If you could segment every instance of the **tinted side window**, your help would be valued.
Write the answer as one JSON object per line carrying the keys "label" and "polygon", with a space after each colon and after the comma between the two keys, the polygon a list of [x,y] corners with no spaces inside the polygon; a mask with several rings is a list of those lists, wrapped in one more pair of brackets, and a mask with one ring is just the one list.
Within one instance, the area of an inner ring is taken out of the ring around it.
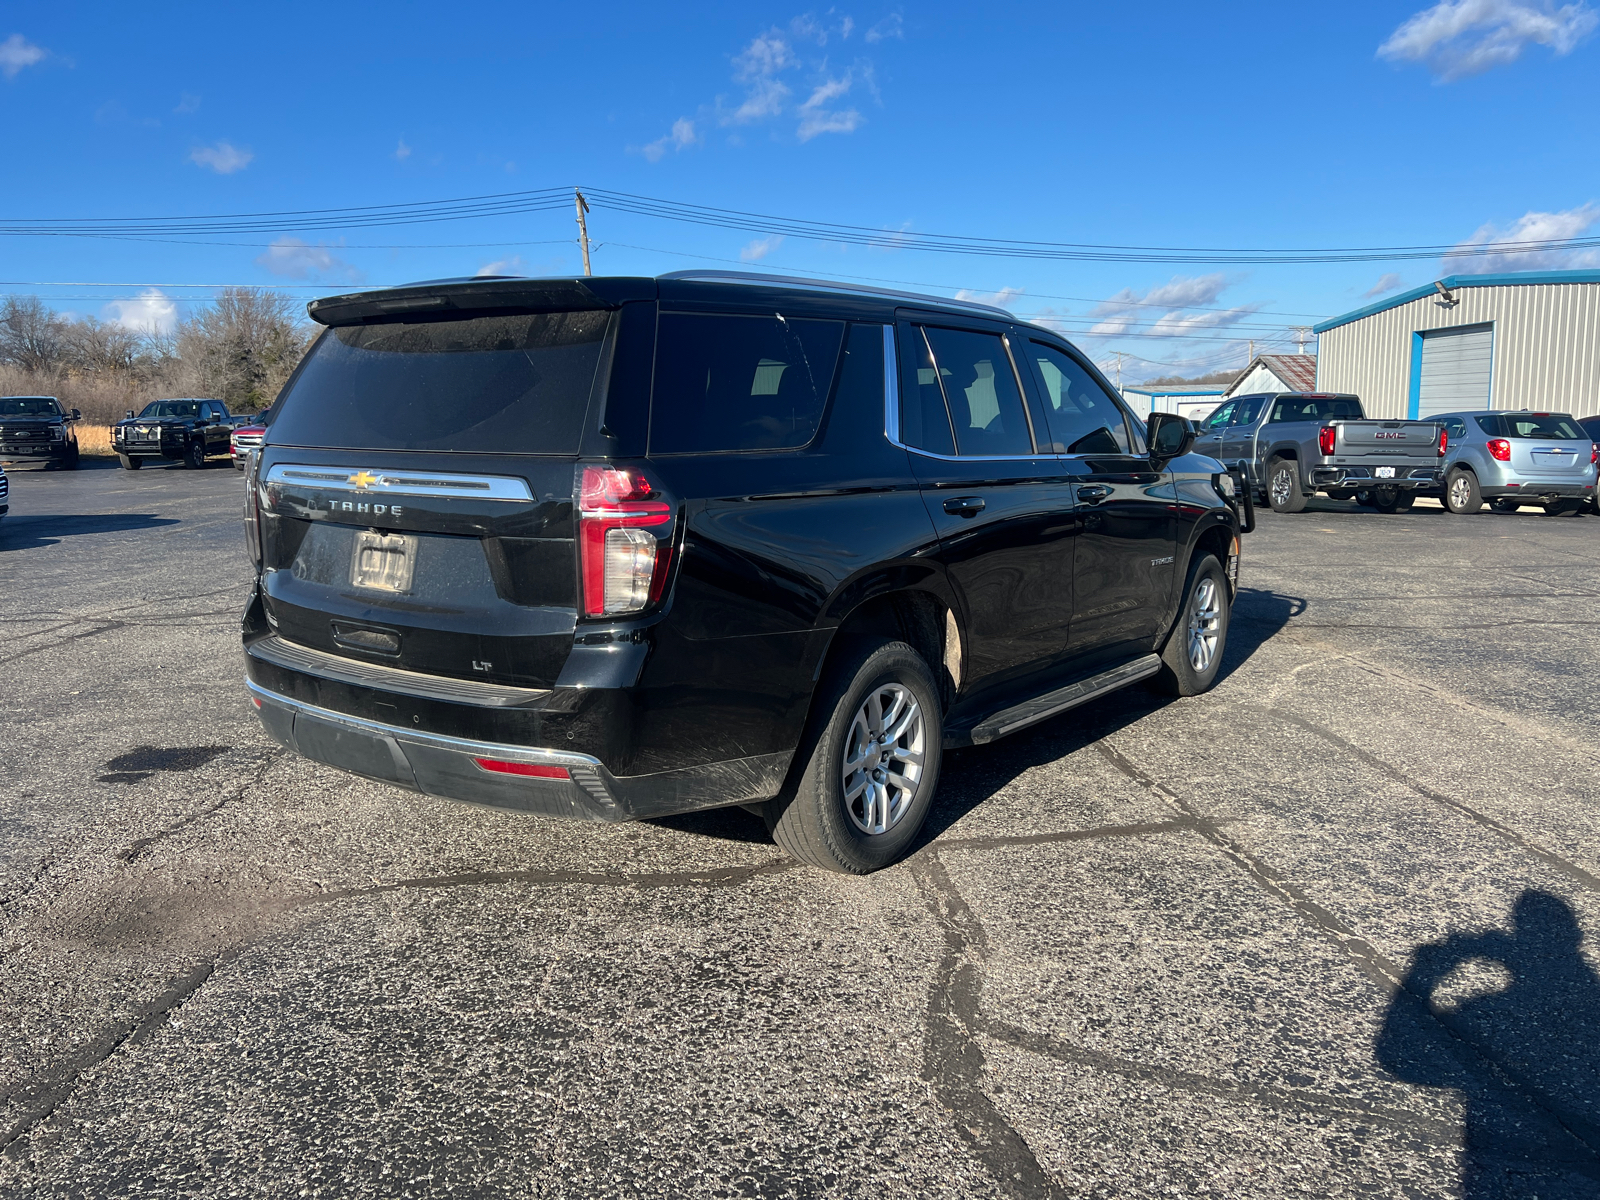
{"label": "tinted side window", "polygon": [[1476,416],[1474,419],[1483,432],[1492,437],[1502,435],[1498,415],[1492,414]]}
{"label": "tinted side window", "polygon": [[1226,426],[1230,423],[1234,406],[1234,401],[1229,401],[1212,412],[1199,426],[1200,432],[1213,432]]}
{"label": "tinted side window", "polygon": [[946,410],[943,390],[923,329],[914,326],[909,333],[907,349],[911,363],[910,374],[902,388],[901,421],[901,436],[903,444],[937,454],[954,455],[955,449],[949,416]]}
{"label": "tinted side window", "polygon": [[1053,440],[1066,446],[1064,452],[1072,455],[1125,454],[1133,452],[1122,410],[1080,363],[1053,347],[1037,342],[1028,342],[1028,351],[1037,368],[1048,406]]}
{"label": "tinted side window", "polygon": [[1316,420],[1320,415],[1318,401],[1297,397],[1290,397],[1275,401],[1267,423],[1276,423],[1309,420]]}
{"label": "tinted side window", "polygon": [[928,327],[924,332],[931,347],[956,438],[958,454],[976,456],[1031,456],[1034,449],[1011,359],[999,335]]}
{"label": "tinted side window", "polygon": [[1265,402],[1271,397],[1259,396],[1241,397],[1236,403],[1231,424],[1237,426],[1249,425],[1254,423],[1260,414]]}
{"label": "tinted side window", "polygon": [[1461,418],[1452,418],[1442,422],[1452,440],[1460,439],[1466,436],[1466,424]]}
{"label": "tinted side window", "polygon": [[843,321],[757,316],[735,316],[665,313],[660,316],[649,448],[655,454],[799,448],[815,436],[830,387],[844,331]]}

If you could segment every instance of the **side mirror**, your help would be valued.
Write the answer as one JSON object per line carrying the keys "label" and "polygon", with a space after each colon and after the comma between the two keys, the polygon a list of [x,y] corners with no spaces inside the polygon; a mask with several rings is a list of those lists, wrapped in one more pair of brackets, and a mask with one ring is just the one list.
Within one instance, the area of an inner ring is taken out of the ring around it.
{"label": "side mirror", "polygon": [[81,411],[77,408],[73,408],[71,411],[71,416],[73,420],[81,419]]}
{"label": "side mirror", "polygon": [[1187,418],[1168,413],[1154,412],[1147,419],[1146,441],[1152,458],[1169,459],[1178,457],[1188,452],[1194,443],[1196,435],[1193,425]]}

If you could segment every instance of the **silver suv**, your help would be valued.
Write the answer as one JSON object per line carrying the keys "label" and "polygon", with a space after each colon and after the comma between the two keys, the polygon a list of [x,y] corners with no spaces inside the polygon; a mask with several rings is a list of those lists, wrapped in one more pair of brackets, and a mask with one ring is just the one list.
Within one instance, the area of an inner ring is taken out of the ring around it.
{"label": "silver suv", "polygon": [[1496,511],[1511,512],[1525,504],[1542,506],[1547,513],[1585,511],[1594,501],[1599,449],[1574,418],[1566,414],[1518,410],[1442,414],[1431,418],[1444,428],[1448,437],[1442,489],[1443,506],[1455,514],[1470,514],[1479,511],[1485,498]]}

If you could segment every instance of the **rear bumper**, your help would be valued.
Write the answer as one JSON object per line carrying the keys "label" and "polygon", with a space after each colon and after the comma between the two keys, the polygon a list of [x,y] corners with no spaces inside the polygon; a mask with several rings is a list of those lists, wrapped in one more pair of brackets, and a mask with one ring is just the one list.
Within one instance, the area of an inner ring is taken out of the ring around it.
{"label": "rear bumper", "polygon": [[1366,488],[1382,486],[1396,486],[1406,490],[1440,486],[1443,472],[1438,467],[1415,467],[1397,466],[1395,477],[1391,479],[1374,477],[1373,468],[1358,466],[1319,466],[1311,469],[1311,485],[1318,489],[1331,487],[1350,488]]}
{"label": "rear bumper", "polygon": [[[525,812],[589,821],[621,822],[759,801],[776,795],[786,776],[791,754],[770,754],[649,775],[616,777],[595,757],[567,750],[475,740],[395,726],[340,713],[273,691],[247,678],[246,684],[269,737],[297,753],[342,770],[437,797]],[[567,778],[545,778],[488,770],[478,764],[479,759],[565,770]]]}
{"label": "rear bumper", "polygon": [[1544,497],[1553,497],[1563,499],[1588,499],[1595,495],[1595,483],[1569,480],[1553,481],[1521,480],[1513,483],[1491,484],[1480,484],[1480,492],[1486,498],[1519,497],[1527,498],[1531,502]]}

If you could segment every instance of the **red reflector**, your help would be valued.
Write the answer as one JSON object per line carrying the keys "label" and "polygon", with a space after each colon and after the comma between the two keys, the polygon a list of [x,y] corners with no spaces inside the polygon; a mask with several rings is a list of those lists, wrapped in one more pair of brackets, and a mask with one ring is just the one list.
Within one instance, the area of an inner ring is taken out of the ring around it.
{"label": "red reflector", "polygon": [[540,778],[563,779],[571,779],[570,773],[566,767],[480,758],[474,758],[475,762],[482,770],[499,773]]}
{"label": "red reflector", "polygon": [[252,704],[259,710],[262,706],[262,701],[258,698],[252,695],[250,698]]}

